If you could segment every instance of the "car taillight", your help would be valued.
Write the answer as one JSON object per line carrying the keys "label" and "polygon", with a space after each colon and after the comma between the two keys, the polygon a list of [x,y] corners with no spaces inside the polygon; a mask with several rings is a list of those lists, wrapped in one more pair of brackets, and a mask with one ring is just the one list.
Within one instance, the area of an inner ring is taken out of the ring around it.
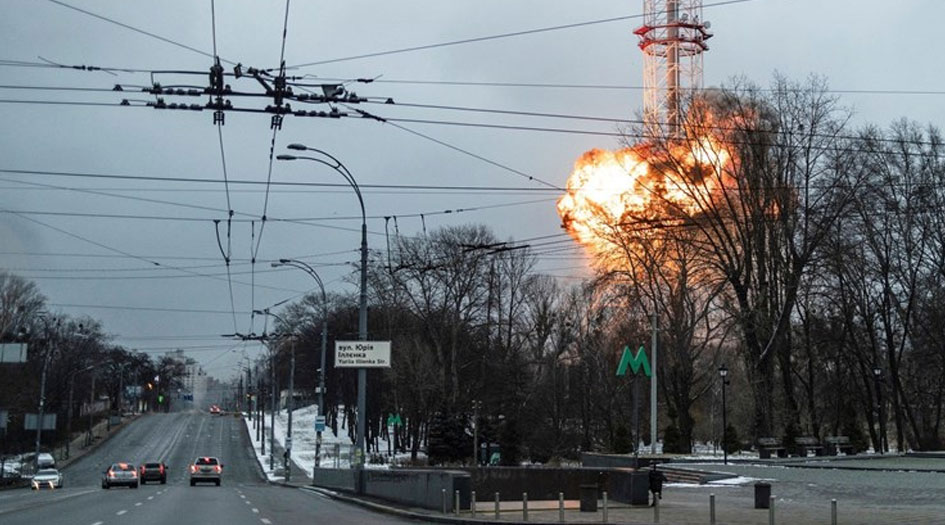
{"label": "car taillight", "polygon": [[217,473],[221,473],[222,471],[222,467],[219,465],[217,465],[216,464],[215,469]]}
{"label": "car taillight", "polygon": [[160,468],[160,473],[163,474],[165,470],[165,469],[164,465],[160,465],[159,470]]}
{"label": "car taillight", "polygon": [[195,465],[191,465],[191,472],[193,473],[197,472],[198,467]]}
{"label": "car taillight", "polygon": [[135,478],[137,477],[137,472],[133,470],[131,472],[132,477]]}

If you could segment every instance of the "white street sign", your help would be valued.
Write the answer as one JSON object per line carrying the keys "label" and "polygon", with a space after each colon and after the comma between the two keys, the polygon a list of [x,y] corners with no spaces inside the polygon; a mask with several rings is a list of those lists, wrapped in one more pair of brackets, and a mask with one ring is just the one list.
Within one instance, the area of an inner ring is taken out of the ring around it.
{"label": "white street sign", "polygon": [[335,367],[342,368],[387,368],[391,367],[390,355],[391,345],[390,341],[336,341],[335,356]]}
{"label": "white street sign", "polygon": [[316,432],[324,432],[326,425],[326,421],[325,416],[316,416],[314,423],[314,428]]}
{"label": "white street sign", "polygon": [[27,362],[27,353],[28,345],[25,343],[0,343],[0,363],[23,363]]}

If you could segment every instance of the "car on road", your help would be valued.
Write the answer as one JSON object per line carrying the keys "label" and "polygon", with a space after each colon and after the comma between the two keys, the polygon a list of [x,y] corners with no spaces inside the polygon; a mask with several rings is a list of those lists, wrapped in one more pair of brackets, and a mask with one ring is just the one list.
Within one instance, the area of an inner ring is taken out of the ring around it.
{"label": "car on road", "polygon": [[216,457],[198,457],[190,467],[190,485],[194,486],[199,482],[211,482],[216,484],[216,486],[220,486],[222,477],[222,471],[223,465]]}
{"label": "car on road", "polygon": [[63,484],[63,476],[59,471],[54,468],[44,468],[46,469],[41,469],[34,474],[31,480],[31,488],[34,490],[38,490],[42,488],[48,488],[52,489],[57,488],[62,488]]}
{"label": "car on road", "polygon": [[39,453],[36,457],[35,463],[37,470],[53,468],[57,467],[56,466],[55,459],[51,454],[47,453]]}
{"label": "car on road", "polygon": [[141,484],[144,484],[149,481],[158,481],[162,484],[166,484],[167,466],[162,462],[144,462],[139,469],[139,479]]}
{"label": "car on road", "polygon": [[128,463],[120,462],[112,464],[103,474],[102,483],[102,489],[109,489],[114,486],[127,486],[134,489],[138,489],[139,483],[138,472],[134,464]]}
{"label": "car on road", "polygon": [[220,415],[223,413],[222,412],[219,406],[215,405],[211,405],[209,409],[210,414],[213,415]]}

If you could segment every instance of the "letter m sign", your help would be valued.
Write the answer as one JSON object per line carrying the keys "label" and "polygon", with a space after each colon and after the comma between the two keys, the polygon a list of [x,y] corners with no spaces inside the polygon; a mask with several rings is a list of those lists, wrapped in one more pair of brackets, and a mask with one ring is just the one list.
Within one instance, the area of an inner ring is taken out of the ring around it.
{"label": "letter m sign", "polygon": [[625,347],[619,364],[617,370],[617,376],[622,376],[626,375],[628,364],[633,374],[638,374],[639,370],[642,367],[645,377],[651,377],[651,371],[649,362],[643,346],[638,349],[636,355],[632,355],[629,346]]}

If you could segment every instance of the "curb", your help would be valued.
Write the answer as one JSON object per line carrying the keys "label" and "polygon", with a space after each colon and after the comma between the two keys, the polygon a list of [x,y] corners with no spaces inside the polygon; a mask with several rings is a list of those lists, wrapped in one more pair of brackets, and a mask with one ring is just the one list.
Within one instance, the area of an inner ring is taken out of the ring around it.
{"label": "curb", "polygon": [[[369,501],[353,496],[313,486],[300,486],[299,489],[328,497],[332,499],[359,506],[373,511],[403,518],[427,522],[457,524],[502,525],[516,524],[529,525],[560,525],[559,521],[539,521],[533,520],[525,521],[514,519],[504,519],[496,520],[484,516],[492,516],[492,513],[482,512],[483,518],[475,518],[436,514],[430,514],[412,511]],[[591,525],[604,522],[597,522],[581,521],[581,525]],[[610,523],[619,523],[615,520]]]}
{"label": "curb", "polygon": [[143,414],[139,414],[127,420],[114,428],[98,440],[93,442],[90,446],[82,448],[74,454],[71,454],[69,458],[65,460],[61,460],[57,466],[58,470],[64,470],[74,463],[95,450],[119,433],[132,423],[138,420]]}

